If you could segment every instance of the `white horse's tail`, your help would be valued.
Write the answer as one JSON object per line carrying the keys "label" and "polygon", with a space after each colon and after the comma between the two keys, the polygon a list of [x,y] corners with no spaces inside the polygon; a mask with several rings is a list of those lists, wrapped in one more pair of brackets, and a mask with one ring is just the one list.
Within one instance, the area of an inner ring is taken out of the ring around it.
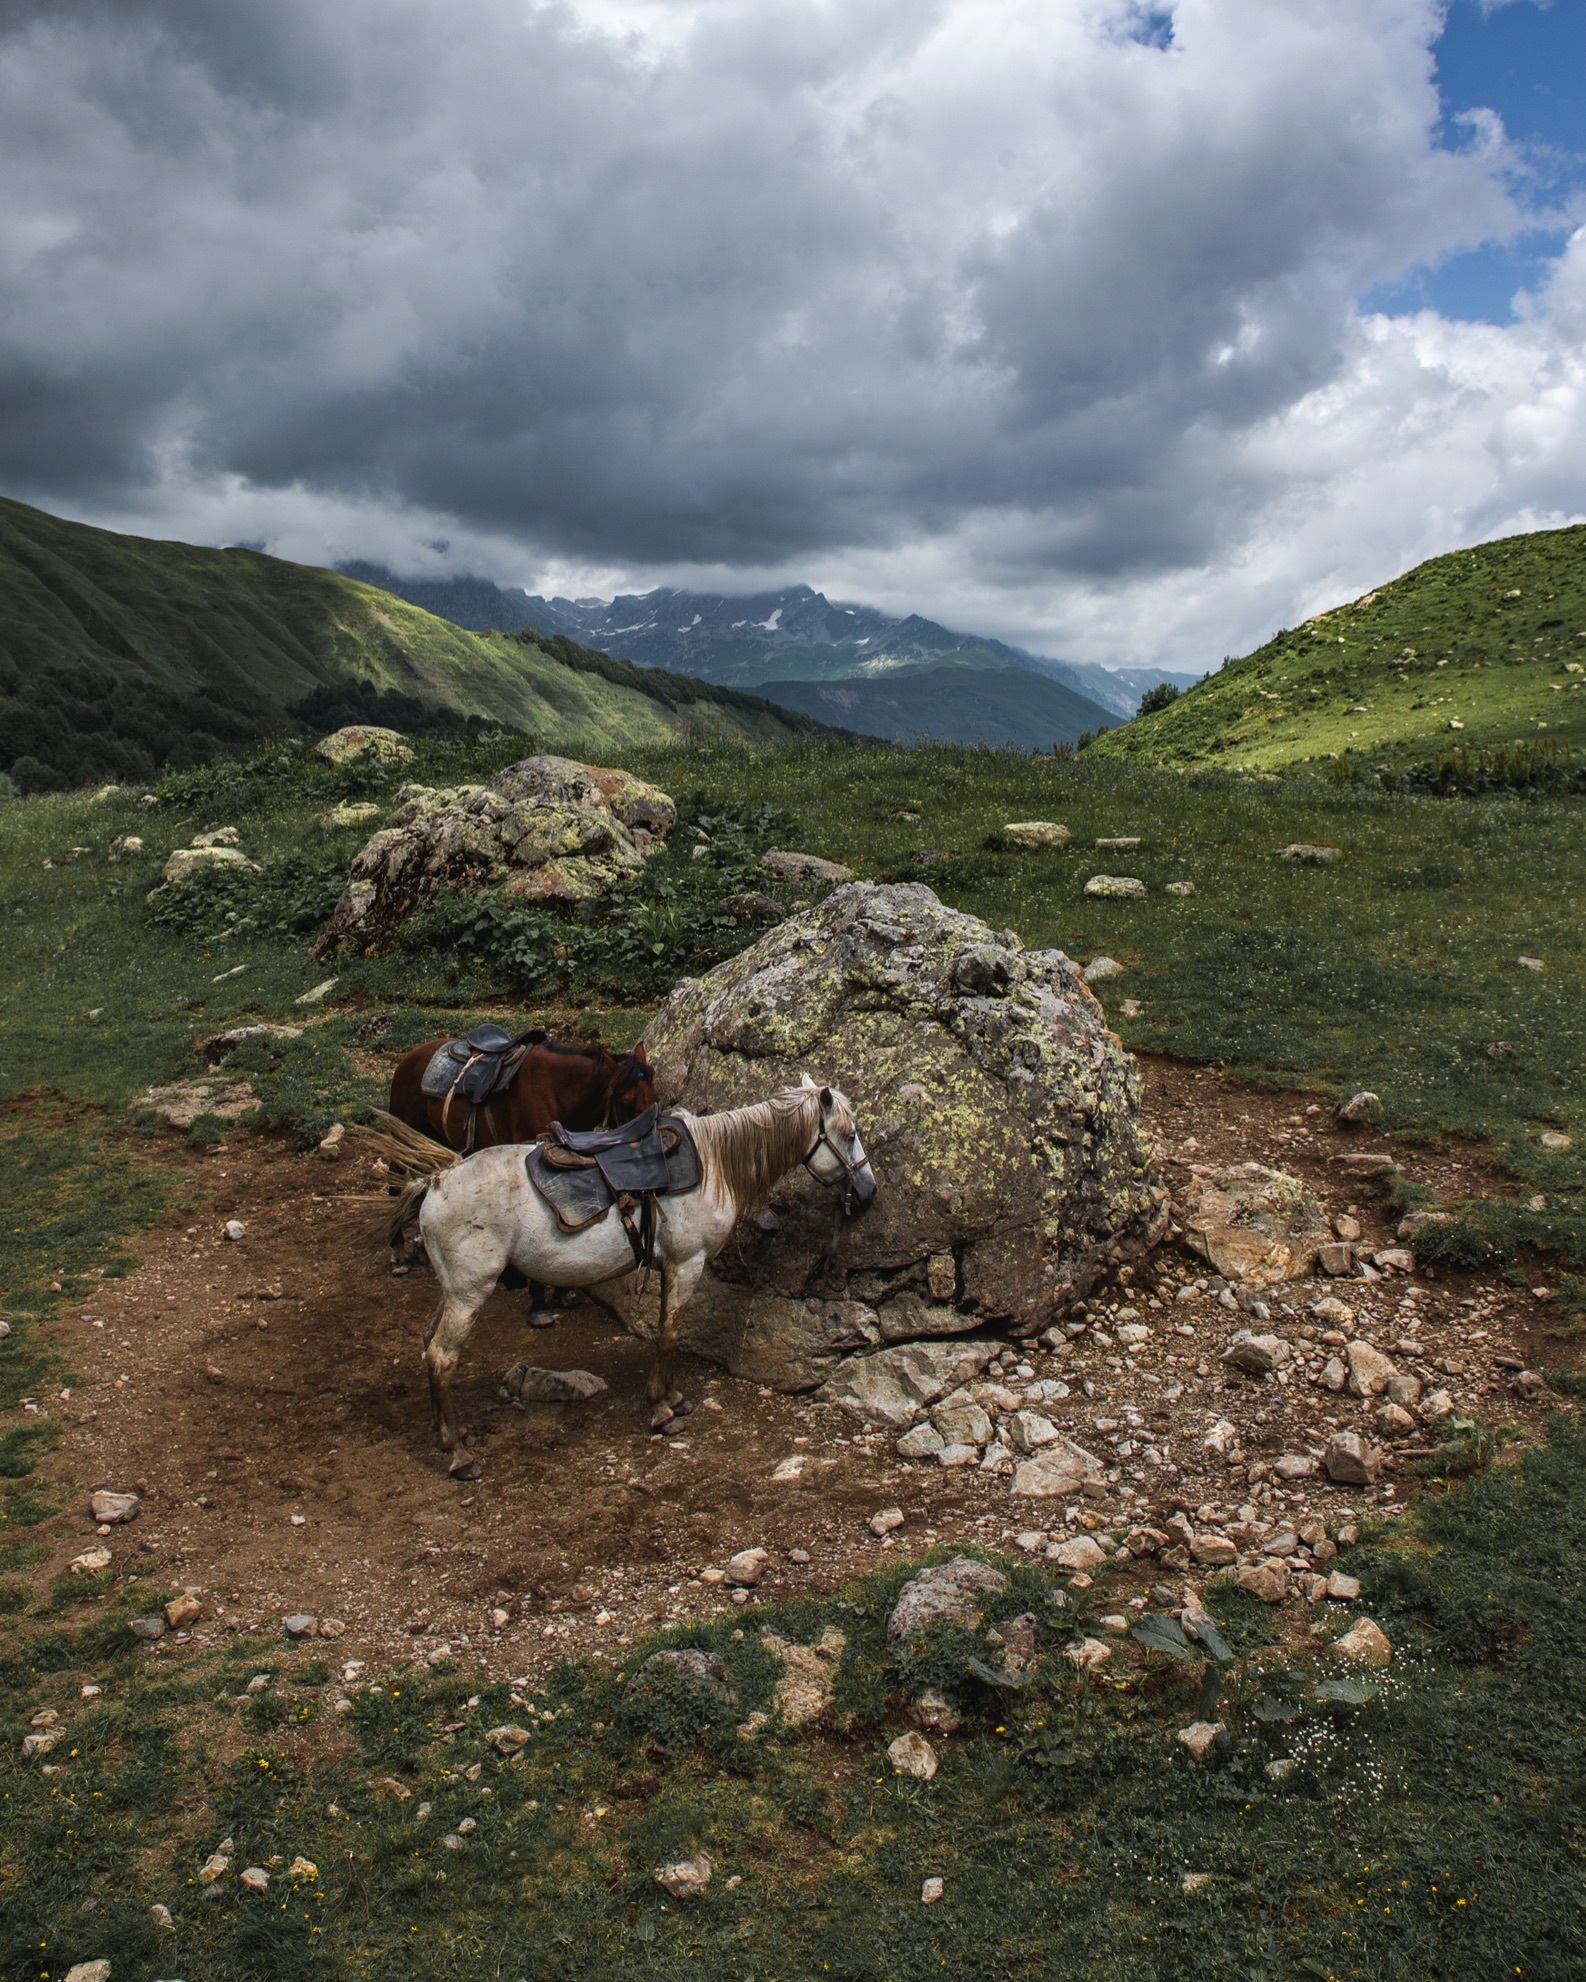
{"label": "white horse's tail", "polygon": [[384,1160],[392,1169],[408,1172],[408,1180],[393,1200],[387,1222],[387,1241],[395,1245],[426,1196],[436,1176],[461,1161],[460,1154],[384,1111],[373,1111],[377,1126],[357,1125],[349,1131],[374,1156]]}

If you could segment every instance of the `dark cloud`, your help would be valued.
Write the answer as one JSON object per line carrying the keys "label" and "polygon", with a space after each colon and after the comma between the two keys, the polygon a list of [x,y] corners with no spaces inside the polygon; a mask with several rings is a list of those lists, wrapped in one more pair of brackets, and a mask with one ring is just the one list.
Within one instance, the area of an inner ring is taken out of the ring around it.
{"label": "dark cloud", "polygon": [[276,492],[276,510],[413,516],[416,543],[440,520],[538,555],[615,568],[779,566],[950,542],[1008,582],[1119,582],[1227,556],[1293,488],[1294,466],[1250,442],[1319,393],[1346,386],[1363,359],[1351,300],[1366,284],[1511,224],[1495,158],[1436,149],[1431,0],[1185,0],[1175,9],[1101,0],[596,0],[557,6],[523,0],[143,1],[0,7],[0,478],[12,492],[83,509],[198,506],[201,490]]}

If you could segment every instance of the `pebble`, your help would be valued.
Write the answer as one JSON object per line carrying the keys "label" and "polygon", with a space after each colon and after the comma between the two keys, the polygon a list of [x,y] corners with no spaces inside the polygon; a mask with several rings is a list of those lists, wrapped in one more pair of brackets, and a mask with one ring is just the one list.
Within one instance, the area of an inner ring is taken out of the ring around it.
{"label": "pebble", "polygon": [[1066,1649],[1065,1655],[1074,1665],[1082,1670],[1089,1670],[1103,1663],[1113,1656],[1114,1647],[1093,1637],[1088,1637]]}
{"label": "pebble", "polygon": [[757,1547],[735,1553],[728,1561],[725,1572],[726,1581],[742,1589],[754,1589],[761,1582],[766,1564],[769,1559],[767,1550]]}
{"label": "pebble", "polygon": [[1385,1392],[1389,1383],[1398,1373],[1392,1362],[1365,1339],[1357,1338],[1348,1344],[1346,1355],[1349,1370],[1348,1385],[1351,1394],[1364,1399],[1379,1396]]}
{"label": "pebble", "polygon": [[904,1525],[905,1517],[901,1509],[893,1507],[879,1511],[870,1518],[868,1525],[870,1532],[878,1537],[890,1534]]}
{"label": "pebble", "polygon": [[138,1494],[125,1494],[102,1490],[91,1493],[89,1505],[93,1521],[102,1526],[112,1526],[127,1523],[136,1517],[141,1503]]}
{"label": "pebble", "polygon": [[713,1875],[714,1861],[709,1853],[702,1850],[690,1859],[663,1864],[655,1868],[654,1878],[671,1897],[682,1900],[695,1896],[707,1887]]}
{"label": "pebble", "polygon": [[894,1739],[887,1748],[888,1759],[896,1772],[918,1780],[928,1781],[935,1777],[938,1767],[938,1758],[930,1743],[918,1732],[911,1730]]}
{"label": "pebble", "polygon": [[294,1613],[284,1618],[283,1627],[286,1635],[292,1639],[302,1639],[317,1636],[317,1619],[308,1613]]}
{"label": "pebble", "polygon": [[152,1903],[149,1910],[151,1922],[156,1929],[164,1931],[174,1930],[174,1920],[168,1907],[161,1903]]}
{"label": "pebble", "polygon": [[1332,1643],[1330,1649],[1334,1655],[1357,1662],[1384,1667],[1392,1661],[1393,1649],[1385,1634],[1371,1619],[1361,1618],[1349,1630]]}
{"label": "pebble", "polygon": [[[1337,1119],[1342,1122],[1353,1124],[1367,1120],[1380,1106],[1380,1097],[1372,1091],[1362,1090],[1352,1095],[1337,1111]],[[1354,1236],[1360,1236],[1357,1230]]]}
{"label": "pebble", "polygon": [[1289,1594],[1289,1572],[1286,1564],[1280,1561],[1264,1561],[1239,1570],[1236,1580],[1238,1587],[1269,1605],[1281,1603]]}
{"label": "pebble", "polygon": [[162,1614],[133,1618],[127,1627],[134,1635],[146,1641],[157,1641],[165,1636],[167,1628],[166,1621]]}
{"label": "pebble", "polygon": [[519,1752],[531,1739],[529,1731],[516,1724],[502,1724],[488,1731],[485,1738],[488,1744],[503,1756],[510,1756]]}
{"label": "pebble", "polygon": [[223,1235],[226,1240],[234,1242],[241,1241],[246,1235],[247,1227],[242,1220],[236,1218],[227,1221],[223,1228]]}
{"label": "pebble", "polygon": [[1115,959],[1106,955],[1098,955],[1085,966],[1082,974],[1086,983],[1091,984],[1111,978],[1124,973],[1124,966]]}
{"label": "pebble", "polygon": [[112,1560],[111,1551],[102,1545],[86,1550],[72,1559],[68,1566],[71,1574],[95,1574],[109,1567]]}
{"label": "pebble", "polygon": [[931,1905],[941,1901],[944,1891],[944,1880],[937,1875],[925,1879],[922,1883],[920,1898],[923,1905]]}
{"label": "pebble", "polygon": [[1292,1346],[1281,1337],[1271,1334],[1256,1336],[1242,1329],[1234,1337],[1223,1352],[1221,1360],[1252,1374],[1267,1374],[1280,1367],[1293,1356]]}
{"label": "pebble", "polygon": [[184,1591],[182,1595],[168,1602],[164,1607],[165,1620],[170,1630],[181,1630],[194,1621],[201,1614],[202,1605],[198,1597],[191,1591]]}
{"label": "pebble", "polygon": [[1178,1731],[1176,1738],[1192,1755],[1197,1761],[1203,1759],[1223,1730],[1223,1724],[1197,1721]]}
{"label": "pebble", "polygon": [[1358,1599],[1360,1592],[1359,1580],[1335,1569],[1326,1577],[1326,1594],[1328,1598],[1337,1601],[1352,1602]]}
{"label": "pebble", "polygon": [[1382,1454],[1358,1433],[1343,1431],[1332,1435],[1327,1444],[1324,1461],[1329,1477],[1337,1483],[1350,1485],[1369,1485],[1375,1483],[1381,1468]]}
{"label": "pebble", "polygon": [[76,1964],[66,1972],[64,1982],[110,1982],[111,1972],[111,1961],[106,1958],[98,1958],[85,1963]]}
{"label": "pebble", "polygon": [[1308,1455],[1285,1453],[1273,1465],[1272,1470],[1275,1477],[1287,1483],[1314,1477],[1319,1469],[1319,1462]]}
{"label": "pebble", "polygon": [[1116,876],[1099,874],[1091,877],[1086,883],[1083,892],[1087,897],[1113,899],[1135,899],[1145,897],[1148,891],[1145,883],[1137,877]]}

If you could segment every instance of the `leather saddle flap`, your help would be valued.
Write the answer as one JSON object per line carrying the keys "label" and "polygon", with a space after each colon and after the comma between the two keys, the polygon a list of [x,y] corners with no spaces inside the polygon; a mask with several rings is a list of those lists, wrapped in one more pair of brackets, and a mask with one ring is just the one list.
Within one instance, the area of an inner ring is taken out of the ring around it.
{"label": "leather saddle flap", "polygon": [[[668,1195],[683,1195],[698,1187],[701,1170],[696,1145],[684,1124],[672,1117],[653,1119],[658,1111],[651,1110],[648,1130],[637,1143],[619,1143],[615,1149],[590,1155],[566,1150],[553,1142],[535,1145],[526,1152],[526,1171],[536,1191],[555,1212],[560,1229],[568,1233],[579,1232],[600,1219],[619,1196],[637,1196],[647,1191]],[[597,1141],[613,1132],[593,1132],[586,1140]]]}
{"label": "leather saddle flap", "polygon": [[[443,1099],[453,1093],[466,1104],[477,1105],[512,1087],[527,1048],[509,1038],[499,1027],[476,1027],[469,1040],[453,1040],[440,1047],[432,1057],[421,1080],[421,1092],[430,1097]],[[488,1053],[473,1043],[488,1035],[492,1043]],[[498,1050],[493,1041],[498,1038],[502,1043]]]}

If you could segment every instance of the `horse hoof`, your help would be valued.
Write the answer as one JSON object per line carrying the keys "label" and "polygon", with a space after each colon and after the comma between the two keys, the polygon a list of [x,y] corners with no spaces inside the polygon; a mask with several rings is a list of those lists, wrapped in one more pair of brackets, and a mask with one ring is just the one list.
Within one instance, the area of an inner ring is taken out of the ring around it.
{"label": "horse hoof", "polygon": [[664,1428],[674,1418],[674,1407],[663,1399],[654,1405],[650,1414],[649,1427],[652,1431]]}
{"label": "horse hoof", "polygon": [[680,1398],[673,1404],[673,1412],[674,1418],[680,1420],[690,1415],[695,1408],[693,1404],[685,1399]]}
{"label": "horse hoof", "polygon": [[451,1462],[448,1468],[448,1476],[460,1482],[476,1481],[482,1478],[482,1468],[478,1462],[465,1454],[461,1454]]}
{"label": "horse hoof", "polygon": [[530,1312],[525,1318],[530,1327],[538,1329],[553,1328],[556,1324],[556,1319],[554,1315],[541,1309]]}
{"label": "horse hoof", "polygon": [[681,1414],[677,1414],[660,1427],[660,1435],[664,1438],[669,1438],[681,1435],[685,1432],[686,1428]]}

